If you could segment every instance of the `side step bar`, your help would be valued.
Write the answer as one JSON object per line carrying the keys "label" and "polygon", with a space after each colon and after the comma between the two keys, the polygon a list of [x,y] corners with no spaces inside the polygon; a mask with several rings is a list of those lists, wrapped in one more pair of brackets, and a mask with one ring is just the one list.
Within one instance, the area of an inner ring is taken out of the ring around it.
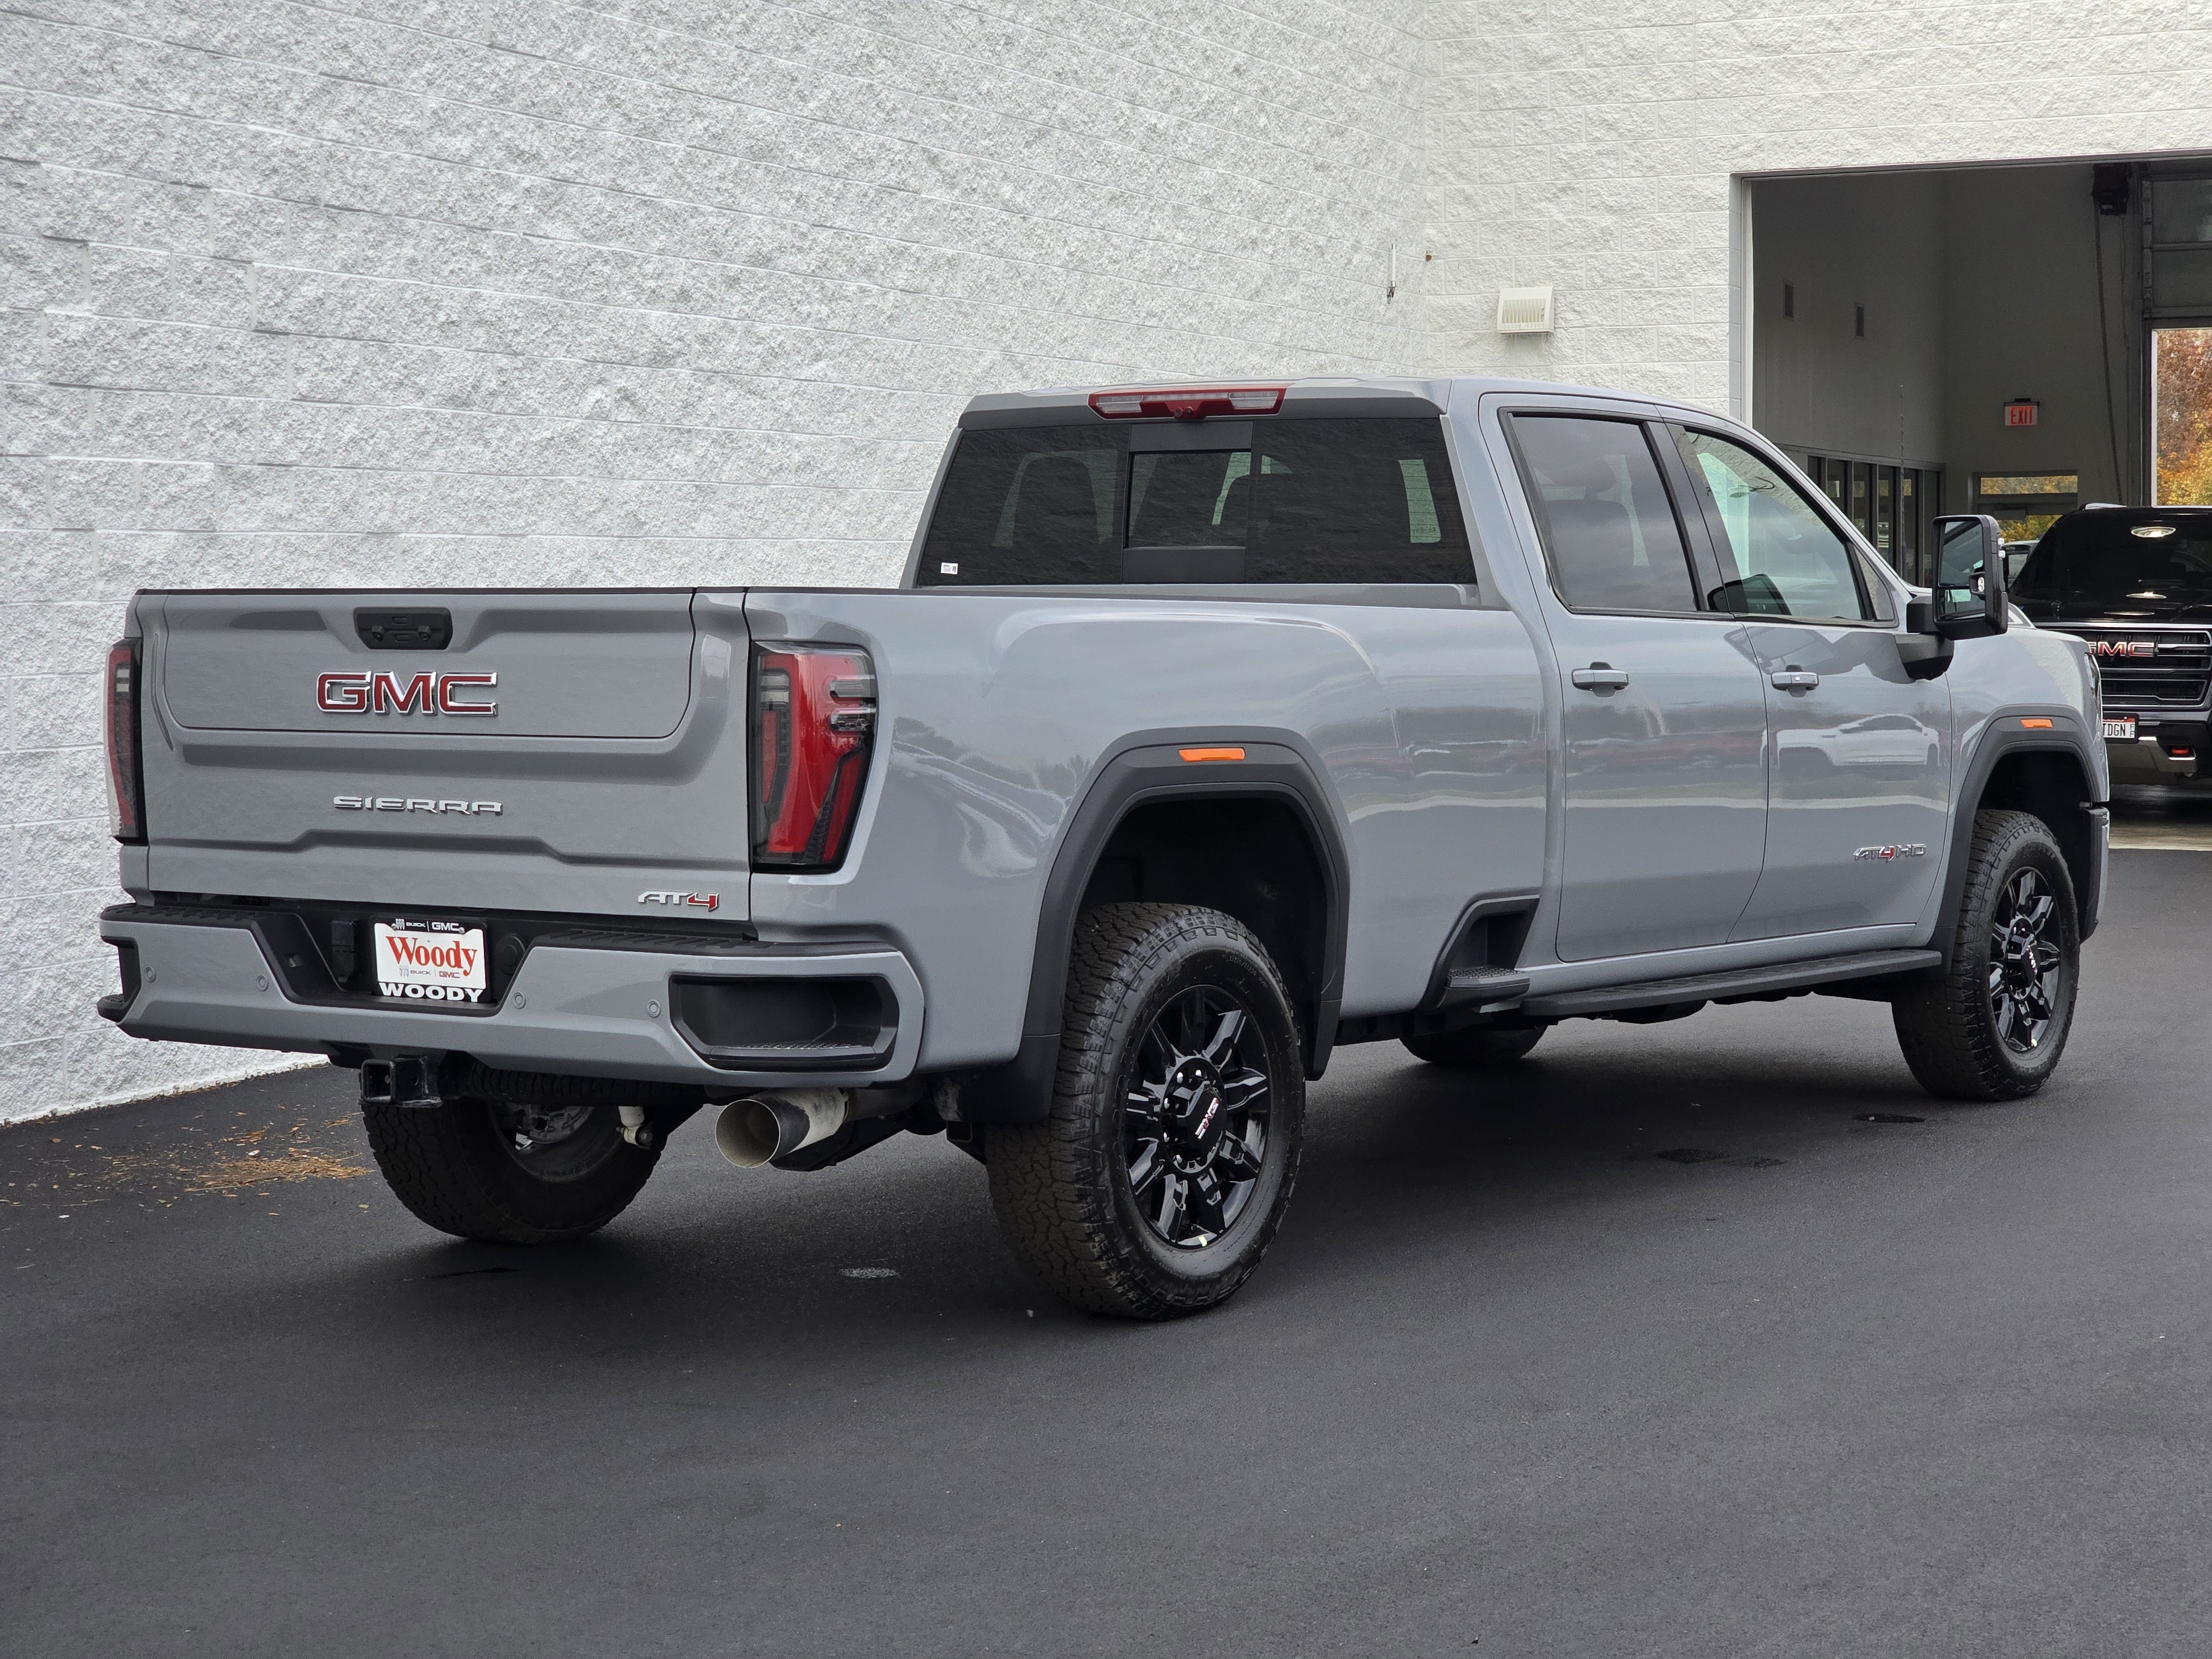
{"label": "side step bar", "polygon": [[1522,1000],[1516,1012],[1535,1018],[1565,1018],[1681,1003],[1722,1000],[1808,989],[1833,982],[1929,968],[1942,962],[1941,951],[1925,948],[1890,950],[1533,996]]}
{"label": "side step bar", "polygon": [[1507,969],[1486,964],[1451,969],[1448,973],[1443,990],[1435,1005],[1441,1011],[1471,1007],[1480,1012],[1511,1006],[1527,993],[1530,982],[1528,975]]}

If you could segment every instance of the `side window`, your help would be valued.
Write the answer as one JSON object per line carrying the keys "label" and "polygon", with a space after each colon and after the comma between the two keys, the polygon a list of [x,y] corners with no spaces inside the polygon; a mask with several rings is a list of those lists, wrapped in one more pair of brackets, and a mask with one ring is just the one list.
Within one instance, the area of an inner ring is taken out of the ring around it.
{"label": "side window", "polygon": [[1872,616],[1847,543],[1781,473],[1758,455],[1722,437],[1686,430],[1679,435],[1685,459],[1709,492],[1723,586],[1711,597],[1715,609],[1739,613],[1850,621],[1868,620]]}
{"label": "side window", "polygon": [[1564,603],[1575,610],[1686,612],[1698,610],[1686,550],[1644,426],[1632,421],[1585,417],[1520,415],[1512,417],[1513,430],[1552,572],[1553,587]]}

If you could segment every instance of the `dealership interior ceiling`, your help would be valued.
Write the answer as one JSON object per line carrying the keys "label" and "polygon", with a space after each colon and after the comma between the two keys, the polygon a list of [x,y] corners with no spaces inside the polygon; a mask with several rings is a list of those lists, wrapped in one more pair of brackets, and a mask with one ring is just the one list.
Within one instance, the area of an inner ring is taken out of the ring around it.
{"label": "dealership interior ceiling", "polygon": [[1928,523],[1937,512],[1990,511],[2012,538],[2032,537],[2057,513],[2085,501],[2212,501],[2212,156],[2197,161],[2113,160],[1755,179],[1751,190],[1752,419],[1817,479],[1909,578],[1924,580]]}

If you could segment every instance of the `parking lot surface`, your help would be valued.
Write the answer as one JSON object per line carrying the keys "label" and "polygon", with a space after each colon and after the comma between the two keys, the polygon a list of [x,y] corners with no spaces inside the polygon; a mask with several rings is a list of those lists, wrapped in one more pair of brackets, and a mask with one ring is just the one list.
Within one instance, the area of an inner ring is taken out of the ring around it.
{"label": "parking lot surface", "polygon": [[635,1207],[594,1240],[539,1252],[452,1243],[414,1223],[371,1173],[345,1073],[325,1069],[0,1131],[0,1379],[8,1501],[0,1506],[0,1649],[27,1655],[2202,1655],[2212,1622],[2212,1043],[2206,1016],[2212,860],[2185,850],[2119,851],[2069,1059],[2039,1097],[2000,1107],[1937,1103],[1912,1085],[1881,1006],[1822,998],[1707,1012],[1661,1027],[1571,1023],[1511,1074],[1476,1079],[1420,1066],[1394,1044],[1344,1050],[1310,1101],[1305,1169],[1284,1231],[1257,1278],[1217,1314],[1152,1328],[1085,1318],[1048,1300],[999,1244],[981,1169],[939,1139],[908,1138],[812,1176],[731,1170],[695,1119]]}

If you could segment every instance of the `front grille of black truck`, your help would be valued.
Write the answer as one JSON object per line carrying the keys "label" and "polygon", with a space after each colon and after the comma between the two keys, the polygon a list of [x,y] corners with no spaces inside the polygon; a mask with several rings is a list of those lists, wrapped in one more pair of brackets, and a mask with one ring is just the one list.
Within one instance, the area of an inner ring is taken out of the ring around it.
{"label": "front grille of black truck", "polygon": [[2054,629],[2089,641],[2102,675],[2103,706],[2107,713],[2154,714],[2182,711],[2203,706],[2212,683],[2212,631],[2200,629],[2069,625]]}

